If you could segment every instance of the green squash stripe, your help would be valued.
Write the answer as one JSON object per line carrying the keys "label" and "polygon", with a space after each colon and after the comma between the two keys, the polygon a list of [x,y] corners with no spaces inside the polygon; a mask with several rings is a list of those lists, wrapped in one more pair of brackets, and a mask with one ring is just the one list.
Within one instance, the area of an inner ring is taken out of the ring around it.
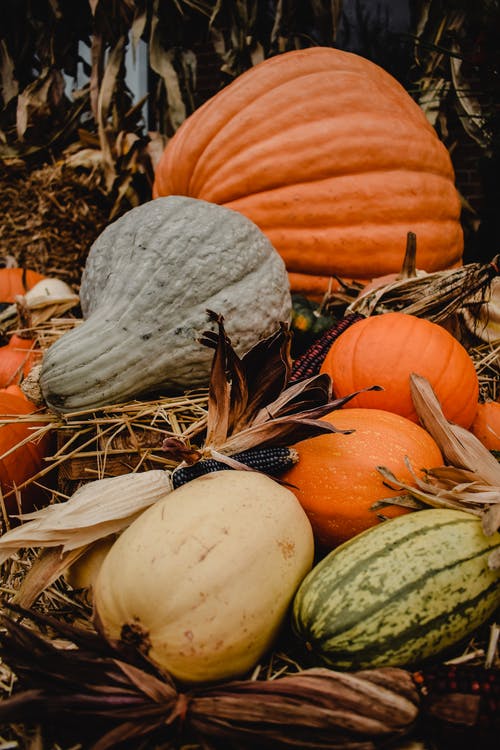
{"label": "green squash stripe", "polygon": [[[335,637],[337,631],[344,633],[360,621],[369,619],[372,614],[380,611],[381,607],[380,596],[383,596],[383,607],[385,609],[402,599],[408,599],[409,595],[414,594],[418,596],[418,592],[428,585],[432,578],[460,566],[465,566],[469,562],[485,558],[484,567],[487,568],[487,559],[491,550],[480,549],[475,554],[460,558],[446,565],[424,570],[422,575],[398,589],[388,596],[384,596],[382,591],[371,597],[374,604],[368,605],[366,595],[364,599],[362,590],[358,599],[359,609],[349,611],[348,617],[345,609],[338,619],[337,630],[333,630],[329,623],[329,638]],[[319,601],[321,613],[316,612],[309,606],[307,610],[308,619],[312,619],[322,632],[323,630],[322,622],[329,613],[328,596]],[[467,579],[467,568],[465,567],[462,583]],[[340,585],[335,582],[335,590],[341,593]],[[342,603],[341,598],[335,602],[339,607]],[[317,628],[311,628],[313,632]],[[498,579],[495,584],[499,585]]]}
{"label": "green squash stripe", "polygon": [[[396,636],[382,637],[375,643],[362,643],[362,648],[356,649],[356,641],[352,642],[348,649],[337,649],[334,643],[328,649],[328,639],[313,641],[313,651],[317,642],[325,663],[336,665],[349,664],[354,660],[356,664],[364,663],[374,665],[383,665],[401,664],[398,653],[410,654],[414,661],[422,659],[435,651],[437,646],[440,651],[456,641],[452,636],[455,631],[450,628],[450,637],[444,640],[441,635],[437,639],[441,644],[432,643],[432,649],[429,643],[429,635],[435,632],[439,635],[441,628],[455,619],[459,618],[461,622],[460,631],[464,638],[478,626],[477,620],[482,621],[496,610],[500,603],[500,595],[499,580],[491,583],[486,589],[470,600],[460,603],[451,611],[440,614],[426,623],[424,631],[420,632],[413,621],[406,623],[407,627]],[[467,615],[467,611],[473,609],[474,618]],[[467,628],[463,624],[464,619],[470,624]],[[404,664],[411,664],[406,658]],[[348,633],[344,633],[344,638],[348,638]],[[425,644],[422,642],[425,635]]]}
{"label": "green squash stripe", "polygon": [[387,522],[358,536],[335,550],[313,569],[303,582],[294,600],[292,626],[296,634],[325,662],[340,668],[361,668],[385,664],[406,665],[439,653],[468,635],[487,620],[500,604],[500,574],[488,568],[488,558],[492,550],[500,547],[500,534],[484,537],[478,519],[461,511],[432,509]]}
{"label": "green squash stripe", "polygon": [[[448,520],[444,523],[418,526],[412,531],[390,541],[389,527],[386,534],[377,535],[377,545],[370,544],[374,536],[371,529],[333,551],[311,571],[299,589],[295,601],[295,610],[298,616],[297,621],[298,626],[302,619],[316,621],[327,605],[333,589],[337,591],[351,587],[354,579],[368,569],[373,560],[378,564],[393,556],[396,549],[400,546],[404,547],[416,539],[421,540],[422,549],[428,549],[428,540],[425,536],[426,530],[443,532],[451,537],[453,527],[478,522],[472,515],[464,518]],[[422,578],[427,579],[434,571],[427,568]],[[463,564],[468,558],[457,559],[453,564]],[[336,569],[336,563],[339,556],[342,569]],[[377,596],[377,606],[380,606],[379,594],[374,592],[373,597]],[[483,555],[485,550],[481,549],[478,554]],[[396,595],[401,596],[401,588]],[[351,554],[350,560],[346,557]],[[384,528],[380,526],[376,530]]]}

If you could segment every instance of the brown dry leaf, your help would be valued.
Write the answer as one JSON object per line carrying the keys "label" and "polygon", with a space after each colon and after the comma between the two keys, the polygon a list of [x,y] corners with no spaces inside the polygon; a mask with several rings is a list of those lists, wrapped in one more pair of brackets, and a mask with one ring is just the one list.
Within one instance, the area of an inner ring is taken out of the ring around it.
{"label": "brown dry leaf", "polygon": [[[231,348],[223,327],[223,318],[208,310],[209,319],[217,322],[219,332],[215,352],[212,363],[209,387],[207,431],[206,442],[211,445],[217,445],[225,441],[229,427],[231,391],[234,390],[233,383],[229,383],[228,362],[229,352]],[[209,340],[206,335],[202,342]]]}
{"label": "brown dry leaf", "polygon": [[[205,451],[216,451],[222,454],[232,454],[258,447],[280,446],[285,447],[316,435],[338,431],[335,427],[320,418],[342,406],[358,394],[354,393],[342,399],[332,399],[331,378],[326,374],[320,374],[288,386],[292,365],[290,352],[291,334],[285,323],[274,333],[259,342],[240,359],[234,350],[225,332],[222,317],[208,310],[209,319],[218,321],[218,334],[208,331],[203,334],[201,343],[215,350],[211,374]],[[377,385],[366,390],[378,389]]]}
{"label": "brown dry leaf", "polygon": [[170,49],[166,50],[162,45],[161,38],[161,31],[159,17],[159,0],[154,0],[153,14],[151,20],[149,44],[149,60],[151,67],[162,79],[167,93],[169,118],[174,130],[178,128],[186,118],[186,107],[182,97],[179,79],[173,63],[174,55],[174,50]]}
{"label": "brown dry leaf", "polygon": [[419,274],[413,277],[400,278],[382,287],[357,297],[346,309],[345,314],[358,312],[368,316],[396,310],[437,322],[444,322],[472,303],[476,303],[485,298],[492,280],[498,275],[498,255],[488,264],[470,263],[458,268]]}
{"label": "brown dry leaf", "polygon": [[[101,721],[100,735],[91,746],[100,750],[116,747],[116,741],[146,739],[161,729],[156,738],[165,742],[174,737],[184,740],[195,735],[207,746],[218,743],[258,747],[262,744],[283,749],[305,747],[320,750],[373,750],[380,741],[406,735],[411,730],[420,712],[419,694],[409,671],[395,668],[384,668],[347,673],[321,668],[308,669],[267,679],[241,679],[220,684],[195,686],[185,693],[179,691],[168,675],[160,673],[134,649],[107,642],[92,630],[75,627],[41,613],[13,607],[14,611],[38,625],[38,630],[12,618],[2,617],[3,636],[0,647],[21,679],[21,691],[0,702],[0,721],[16,721],[28,712],[33,719],[45,725],[70,711],[75,734],[81,740],[83,730],[98,715]],[[41,627],[52,629],[65,642],[61,647],[41,633]]]}

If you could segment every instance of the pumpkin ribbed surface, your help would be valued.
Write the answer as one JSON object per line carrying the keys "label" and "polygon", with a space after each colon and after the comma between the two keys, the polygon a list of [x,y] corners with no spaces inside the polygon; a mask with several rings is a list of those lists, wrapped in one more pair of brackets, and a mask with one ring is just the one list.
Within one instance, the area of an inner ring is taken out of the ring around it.
{"label": "pumpkin ribbed surface", "polygon": [[418,242],[417,260],[419,268],[432,271],[454,265],[461,260],[463,241],[459,220],[460,206],[449,154],[422,112],[401,85],[384,70],[360,56],[334,49],[318,47],[278,55],[247,71],[192,114],[168,143],[157,168],[153,195],[184,194],[223,204],[249,216],[264,232],[285,260],[295,288],[306,292],[324,284],[331,275],[365,279],[400,270],[405,251],[407,231],[415,232]]}
{"label": "pumpkin ribbed surface", "polygon": [[332,377],[334,394],[339,398],[360,389],[375,385],[382,386],[384,390],[361,393],[350,401],[345,407],[376,408],[394,412],[414,421],[418,422],[410,391],[410,375],[415,372],[429,380],[448,420],[466,428],[470,426],[477,412],[479,385],[474,363],[466,350],[454,336],[436,323],[404,313],[392,312],[366,318],[351,325],[332,345],[321,367],[321,372],[327,372]]}

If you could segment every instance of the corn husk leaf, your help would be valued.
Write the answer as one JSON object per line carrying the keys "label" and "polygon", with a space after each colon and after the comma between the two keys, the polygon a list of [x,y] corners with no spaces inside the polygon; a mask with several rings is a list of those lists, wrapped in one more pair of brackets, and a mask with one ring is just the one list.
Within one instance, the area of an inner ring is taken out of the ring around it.
{"label": "corn husk leaf", "polygon": [[[320,418],[342,406],[358,394],[354,393],[340,399],[333,399],[331,381],[327,374],[320,374],[288,386],[292,370],[291,349],[291,333],[285,324],[268,337],[260,341],[241,358],[236,354],[225,331],[223,317],[207,310],[209,319],[217,323],[218,333],[208,331],[203,334],[201,343],[215,350],[211,371],[205,452],[216,451],[220,454],[233,454],[256,447],[287,446],[316,435],[339,431],[331,424]],[[378,390],[379,386],[374,385],[366,390]],[[163,445],[170,450],[172,444]]]}
{"label": "corn husk leaf", "polygon": [[[394,497],[383,499],[376,504],[377,509],[386,504],[404,504],[409,495],[424,507],[448,508],[466,511],[480,518],[485,535],[490,536],[500,529],[500,465],[496,459],[471,432],[448,421],[443,414],[440,404],[428,380],[424,377],[413,373],[410,377],[410,384],[413,401],[421,423],[437,443],[448,466],[426,468],[423,476],[417,476],[407,459],[406,463],[412,473],[413,485],[401,481],[385,466],[376,467],[390,488],[404,490],[403,503]],[[490,568],[500,568],[500,555],[497,549],[489,555]]]}
{"label": "corn husk leaf", "polygon": [[11,529],[0,537],[0,563],[4,561],[19,549],[26,547],[57,547],[62,552],[77,549],[112,533],[120,532],[148,507],[171,491],[171,482],[169,473],[161,470],[152,470],[130,474],[121,475],[93,481],[82,486],[65,502],[53,504],[34,512],[19,516],[25,523]]}
{"label": "corn husk leaf", "polygon": [[57,547],[43,550],[38,557],[33,563],[23,580],[21,586],[11,601],[25,608],[32,606],[40,594],[60,577],[70,565],[76,561],[87,550],[87,545],[67,552],[63,552],[62,547]]}
{"label": "corn husk leaf", "polygon": [[500,465],[494,457],[471,432],[460,426],[450,423],[443,414],[441,406],[428,380],[422,376],[414,373],[410,375],[410,385],[412,397],[419,418],[424,427],[432,436],[440,448],[446,461],[449,465],[468,470],[479,476],[486,483],[500,488]]}

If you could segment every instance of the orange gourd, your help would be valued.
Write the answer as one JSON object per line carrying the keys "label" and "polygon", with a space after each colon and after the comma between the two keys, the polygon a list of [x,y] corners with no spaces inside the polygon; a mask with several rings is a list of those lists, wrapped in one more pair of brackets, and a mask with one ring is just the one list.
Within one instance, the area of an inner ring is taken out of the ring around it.
{"label": "orange gourd", "polygon": [[0,347],[0,388],[5,388],[11,385],[20,383],[23,377],[27,375],[37,360],[37,356],[41,356],[41,352],[36,353],[34,341],[32,339],[20,337],[16,334],[13,334],[6,345]]}
{"label": "orange gourd", "polygon": [[[29,421],[12,421],[12,417],[31,414],[38,408],[18,391],[16,385],[7,389],[0,389],[0,485],[3,497],[3,502],[7,513],[15,515],[20,512],[16,495],[13,490],[29,480],[39,472],[50,444],[50,438],[47,434],[42,440],[32,441],[28,440],[25,444],[21,445],[23,441],[32,436],[37,424]],[[43,494],[35,485],[29,485],[19,492],[22,512],[29,512],[37,505],[44,501]]]}
{"label": "orange gourd", "polygon": [[488,450],[500,451],[500,404],[498,401],[488,400],[483,402],[479,402],[476,415],[470,427],[470,430]]}
{"label": "orange gourd", "polygon": [[[351,408],[332,412],[324,418],[342,430],[355,430],[350,434],[335,433],[322,435],[295,444],[300,460],[281,478],[288,483],[309,517],[316,539],[321,546],[330,549],[344,542],[380,522],[380,517],[370,508],[377,500],[401,494],[400,490],[392,490],[383,484],[383,477],[377,470],[377,466],[387,466],[398,479],[413,485],[415,481],[405,462],[406,455],[417,475],[422,469],[443,465],[440,449],[433,439],[422,427],[396,414],[376,409]],[[400,506],[394,505],[379,509],[378,514],[391,518],[410,511]]]}
{"label": "orange gourd", "polygon": [[421,374],[430,382],[448,420],[469,429],[477,411],[479,385],[474,363],[466,350],[453,335],[436,323],[404,313],[393,312],[365,318],[351,325],[332,345],[320,369],[331,376],[335,395],[342,397],[360,389],[374,385],[382,386],[383,391],[368,391],[357,396],[344,407],[377,408],[394,412],[416,422],[418,418],[412,401],[409,376],[413,373]]}
{"label": "orange gourd", "polygon": [[332,48],[314,47],[277,55],[248,70],[193,113],[169,141],[156,169],[153,196],[186,195],[218,203],[243,213],[259,226],[285,260],[293,290],[312,296],[325,291],[332,276],[367,279],[401,270],[409,230],[417,234],[417,267],[429,271],[450,267],[461,262],[463,246],[459,200],[449,153],[419,107],[399,83],[383,69],[359,55]]}
{"label": "orange gourd", "polygon": [[10,304],[14,303],[17,295],[23,295],[37,283],[47,277],[33,270],[19,267],[13,268],[0,268],[0,303],[6,303]]}

